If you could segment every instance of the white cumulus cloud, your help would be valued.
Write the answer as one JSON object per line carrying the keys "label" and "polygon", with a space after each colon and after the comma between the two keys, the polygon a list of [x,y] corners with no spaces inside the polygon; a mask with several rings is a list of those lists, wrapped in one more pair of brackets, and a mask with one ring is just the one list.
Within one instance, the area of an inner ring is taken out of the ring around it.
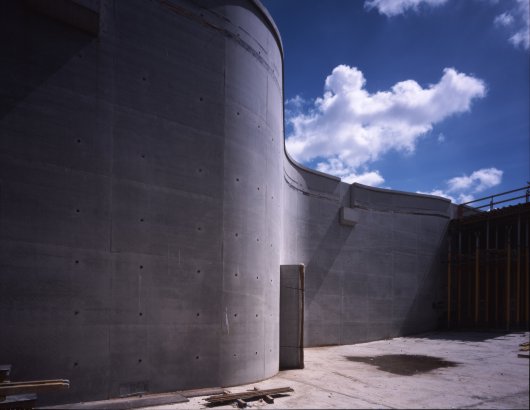
{"label": "white cumulus cloud", "polygon": [[365,7],[369,10],[373,8],[377,9],[379,13],[383,14],[389,17],[395,16],[403,13],[408,10],[417,10],[420,6],[424,5],[429,6],[438,6],[442,5],[449,0],[365,0]]}
{"label": "white cumulus cloud", "polygon": [[499,185],[502,181],[503,171],[493,167],[491,168],[484,168],[473,172],[469,175],[464,175],[452,178],[446,181],[446,189],[436,189],[429,192],[416,191],[419,193],[427,194],[445,197],[456,203],[463,203],[471,201],[475,198],[475,194],[479,193],[485,190]]}
{"label": "white cumulus cloud", "polygon": [[355,182],[366,185],[374,186],[378,186],[384,183],[384,179],[378,171],[366,171],[358,173],[353,170],[338,159],[332,158],[325,162],[321,162],[317,164],[317,170],[326,173],[340,177],[342,181],[350,184]]}
{"label": "white cumulus cloud", "polygon": [[381,185],[385,179],[378,172],[368,170],[366,166],[391,150],[413,152],[420,137],[430,131],[435,124],[452,115],[468,111],[473,100],[485,96],[486,87],[483,81],[472,76],[460,73],[453,68],[445,68],[442,76],[437,83],[423,87],[413,80],[406,80],[395,84],[390,90],[370,93],[365,89],[366,81],[363,74],[359,69],[345,65],[338,65],[325,80],[324,96],[315,99],[309,107],[295,114],[287,115],[287,120],[292,129],[286,140],[287,151],[298,161],[304,163],[315,161],[319,170],[337,175],[347,181],[369,181],[371,185]]}
{"label": "white cumulus cloud", "polygon": [[475,171],[470,175],[465,175],[453,178],[448,181],[448,191],[450,192],[466,190],[470,191],[474,193],[478,193],[500,184],[502,180],[503,171],[493,168],[487,168]]}
{"label": "white cumulus cloud", "polygon": [[504,27],[508,31],[510,36],[508,39],[514,47],[521,47],[528,50],[530,47],[530,0],[506,0],[501,3],[504,5],[508,5],[509,9],[497,16],[494,20],[494,24],[499,27]]}

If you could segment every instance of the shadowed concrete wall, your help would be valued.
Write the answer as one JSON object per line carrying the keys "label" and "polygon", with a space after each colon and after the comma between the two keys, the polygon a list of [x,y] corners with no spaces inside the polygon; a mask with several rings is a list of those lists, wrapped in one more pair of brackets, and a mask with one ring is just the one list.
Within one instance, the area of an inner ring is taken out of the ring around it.
{"label": "shadowed concrete wall", "polygon": [[260,4],[244,0],[189,1],[15,1],[0,4],[0,134],[0,324],[0,362],[13,364],[12,379],[69,378],[70,390],[42,396],[47,402],[97,399],[147,391],[152,392],[249,382],[269,377],[278,371],[279,252],[281,233],[280,205],[283,139],[281,44],[274,28]]}
{"label": "shadowed concrete wall", "polygon": [[[284,163],[284,234],[282,252],[282,264],[304,263],[306,267],[304,340],[306,346],[352,343],[380,339],[429,330],[437,326],[440,313],[435,307],[445,298],[442,265],[440,255],[452,209],[450,201],[441,198],[367,187],[357,184],[349,185],[341,182],[336,178],[303,168],[286,159]],[[347,220],[341,222],[340,209],[345,207]]]}

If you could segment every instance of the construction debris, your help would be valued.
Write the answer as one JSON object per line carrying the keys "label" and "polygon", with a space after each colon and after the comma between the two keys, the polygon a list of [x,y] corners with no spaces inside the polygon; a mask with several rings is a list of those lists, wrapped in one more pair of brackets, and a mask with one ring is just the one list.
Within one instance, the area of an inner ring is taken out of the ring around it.
{"label": "construction debris", "polygon": [[59,389],[65,388],[69,388],[69,380],[38,380],[36,381],[12,382],[6,382],[0,383],[0,397],[19,394],[34,393]]}
{"label": "construction debris", "polygon": [[529,353],[530,346],[530,342],[526,342],[519,345],[519,351],[524,353],[519,353],[518,356],[520,358],[529,358],[530,360],[530,351]]}
{"label": "construction debris", "polygon": [[37,397],[36,393],[65,388],[69,388],[70,385],[69,380],[58,379],[60,380],[47,380],[25,381],[14,382],[10,381],[11,365],[0,365],[0,409],[31,409],[34,407]]}
{"label": "construction debris", "polygon": [[238,407],[242,408],[247,406],[246,400],[258,399],[262,399],[268,403],[273,403],[274,401],[272,396],[295,391],[290,387],[281,387],[272,389],[260,390],[256,388],[250,391],[235,393],[228,393],[211,396],[203,400],[208,401],[208,405],[228,404],[233,402],[237,403]]}

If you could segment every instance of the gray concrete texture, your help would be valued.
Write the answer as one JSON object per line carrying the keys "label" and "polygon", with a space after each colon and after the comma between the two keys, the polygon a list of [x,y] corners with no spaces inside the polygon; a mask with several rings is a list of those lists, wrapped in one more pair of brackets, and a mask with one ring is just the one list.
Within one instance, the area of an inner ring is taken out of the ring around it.
{"label": "gray concrete texture", "polygon": [[[290,264],[300,260],[306,265],[304,341],[306,346],[354,343],[397,336],[436,328],[443,312],[439,309],[445,298],[444,266],[442,262],[446,232],[452,207],[450,201],[434,197],[367,187],[358,184],[348,185],[333,178],[301,169],[290,161],[285,161],[284,207],[284,233],[282,251],[282,263]],[[341,215],[346,215],[350,220],[341,222]]]}
{"label": "gray concrete texture", "polygon": [[[400,337],[395,339],[340,346],[305,348],[306,366],[304,370],[286,370],[265,381],[227,389],[233,393],[242,392],[256,388],[260,390],[289,386],[295,391],[276,398],[273,405],[259,400],[249,402],[249,408],[278,409],[350,409],[354,408],[443,409],[455,408],[460,409],[529,409],[529,372],[528,359],[518,357],[519,344],[530,341],[528,332],[500,334],[475,332],[432,332],[410,337]],[[196,397],[185,403],[152,407],[148,410],[169,410],[206,408],[205,397]],[[234,405],[222,405],[219,409],[234,408]]]}
{"label": "gray concrete texture", "polygon": [[[439,313],[431,305],[440,299],[439,253],[451,207],[444,199],[351,186],[293,163],[283,152],[283,53],[279,35],[269,15],[258,1],[250,0],[60,0],[4,1],[0,4],[0,319],[0,362],[13,364],[12,379],[70,378],[71,389],[42,397],[46,403],[114,397],[146,391],[152,392],[253,382],[276,374],[279,363],[279,265],[306,264],[305,344],[309,346],[371,340],[434,328]],[[338,216],[342,207],[353,209],[359,220],[353,225],[340,225]]]}

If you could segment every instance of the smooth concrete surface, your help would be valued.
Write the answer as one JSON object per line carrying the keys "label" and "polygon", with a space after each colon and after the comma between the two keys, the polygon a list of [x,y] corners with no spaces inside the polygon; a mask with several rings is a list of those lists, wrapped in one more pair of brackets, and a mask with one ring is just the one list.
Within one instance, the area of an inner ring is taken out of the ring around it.
{"label": "smooth concrete surface", "polygon": [[[348,185],[330,177],[298,167],[289,160],[284,160],[283,217],[284,230],[282,252],[282,264],[304,263],[306,267],[304,341],[306,346],[345,344],[374,340],[436,329],[442,319],[445,296],[444,266],[442,262],[446,249],[446,232],[453,209],[450,201],[441,198],[367,187],[359,184]],[[345,210],[348,222],[344,223]]]}
{"label": "smooth concrete surface", "polygon": [[[111,398],[137,393],[234,384],[267,378],[278,372],[281,166],[283,157],[282,56],[280,39],[259,2],[240,0],[99,0],[37,0],[29,2],[7,0],[0,3],[0,319],[0,362],[13,364],[13,380],[65,378],[71,380],[70,390],[40,395],[40,404]],[[88,31],[82,12],[96,18]]]}
{"label": "smooth concrete surface", "polygon": [[[306,365],[305,370],[286,370],[263,382],[227,389],[233,393],[255,388],[264,389],[291,386],[295,392],[275,399],[274,405],[261,401],[249,402],[249,407],[266,409],[285,408],[433,408],[466,408],[529,409],[529,363],[527,358],[517,358],[520,343],[529,342],[529,333],[511,333],[507,334],[454,332],[450,333],[433,332],[410,337],[403,337],[361,344],[305,349]],[[164,410],[190,408],[205,408],[204,397],[195,397],[187,403],[148,408],[152,410]],[[216,408],[233,408],[230,404]],[[389,360],[396,356],[400,362]]]}

